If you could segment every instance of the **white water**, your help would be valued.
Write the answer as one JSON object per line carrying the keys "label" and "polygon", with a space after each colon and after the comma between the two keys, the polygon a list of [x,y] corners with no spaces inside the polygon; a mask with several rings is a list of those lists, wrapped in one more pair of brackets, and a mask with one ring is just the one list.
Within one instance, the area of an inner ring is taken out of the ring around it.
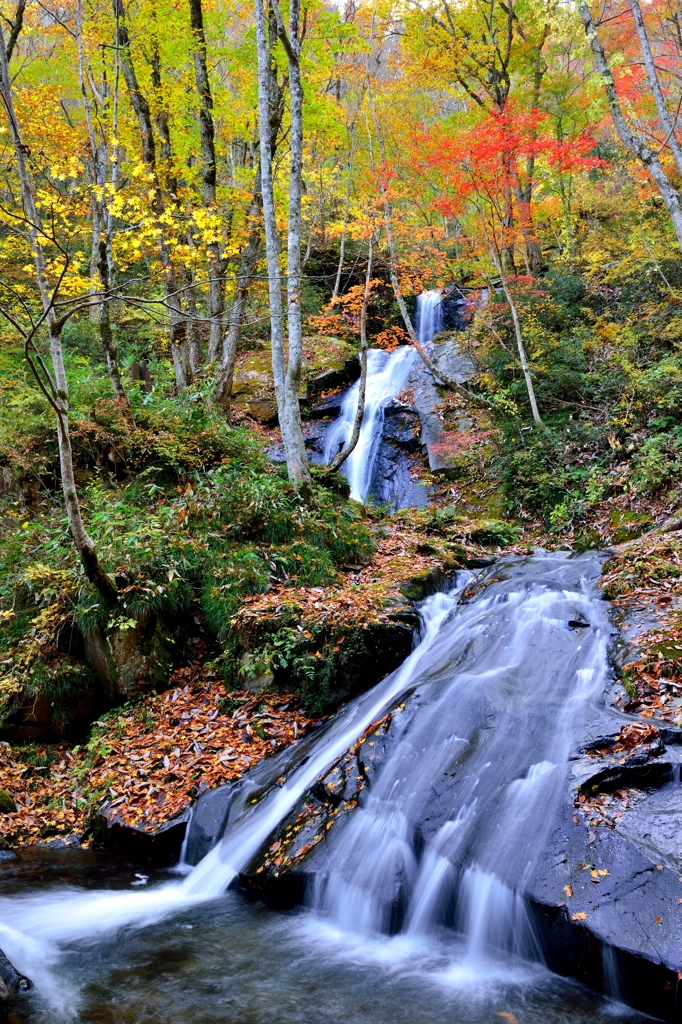
{"label": "white water", "polygon": [[38,989],[56,1006],[60,1006],[67,997],[51,975],[50,967],[60,956],[60,947],[77,940],[90,939],[127,925],[147,924],[184,907],[214,898],[227,889],[241,870],[247,865],[279,823],[323,772],[354,743],[370,724],[374,721],[407,690],[433,645],[443,644],[442,626],[456,605],[459,589],[467,583],[472,574],[463,572],[459,578],[460,587],[447,594],[437,594],[427,599],[422,608],[422,641],[398,670],[339,713],[314,746],[310,754],[282,786],[270,794],[212,850],[182,881],[142,891],[82,891],[70,889],[54,893],[0,900],[0,946],[18,970],[31,978]]}
{"label": "white water", "polygon": [[[352,499],[365,502],[370,494],[375,457],[381,440],[385,406],[403,390],[418,357],[412,346],[402,346],[390,353],[377,349],[369,349],[364,417],[357,445],[344,464],[343,471],[349,480]],[[358,381],[346,394],[339,416],[329,429],[325,439],[324,460],[327,464],[350,438],[358,407],[359,387]],[[421,345],[428,345],[436,333],[443,329],[442,294],[436,290],[426,290],[417,297],[415,327]]]}
{"label": "white water", "polygon": [[442,303],[443,297],[439,290],[426,290],[417,297],[415,324],[415,328],[420,344],[425,345],[430,343],[436,334],[443,330],[444,324],[444,319]]}
{"label": "white water", "polygon": [[[402,346],[390,353],[379,349],[369,349],[364,416],[359,438],[355,448],[344,464],[343,471],[349,480],[352,498],[358,501],[365,501],[369,494],[375,457],[381,438],[385,405],[403,390],[417,358],[416,350],[410,346]],[[358,406],[359,382],[346,394],[339,417],[330,427],[325,438],[324,460],[326,464],[350,438]]]}
{"label": "white water", "polygon": [[[336,828],[326,846],[330,872],[320,874],[315,903],[321,914],[310,919],[311,933],[341,935],[364,957],[367,943],[377,944],[388,964],[405,948],[432,941],[444,923],[464,937],[463,953],[446,973],[448,981],[485,985],[495,970],[511,977],[520,961],[543,961],[522,892],[546,846],[564,790],[568,758],[588,702],[600,693],[607,671],[608,622],[605,606],[581,586],[581,565],[595,573],[591,555],[572,560],[556,555],[514,560],[494,571],[503,577],[473,602],[458,606],[458,592],[435,595],[424,604],[422,641],[400,669],[342,710],[327,727],[311,737],[304,757],[281,788],[275,789],[241,819],[183,881],[143,891],[95,892],[64,890],[0,900],[0,945],[18,969],[32,978],[40,994],[60,1013],[77,1004],[77,994],[66,991],[54,966],[73,941],[97,939],[126,925],[147,925],[179,909],[213,899],[227,889],[317,779],[390,707],[409,694],[405,710],[394,718],[395,741],[364,802]],[[403,934],[389,942],[380,934],[396,924]],[[591,628],[572,631],[567,622],[579,618]],[[418,845],[414,838],[431,820],[434,824]],[[471,574],[460,575],[460,587],[470,581]]]}
{"label": "white water", "polygon": [[[525,563],[529,576],[493,585],[485,596],[459,610],[442,641],[434,643],[419,682],[417,709],[402,728],[366,798],[335,836],[327,872],[317,882],[314,905],[343,928],[372,935],[400,928],[407,935],[429,934],[445,923],[466,937],[471,965],[481,965],[492,950],[529,960],[542,960],[522,893],[532,881],[537,863],[543,854],[563,796],[572,744],[590,701],[602,691],[608,671],[608,620],[603,605],[580,588],[574,562],[554,556]],[[571,630],[567,621],[578,618],[591,624],[589,629]],[[547,571],[534,584],[532,569],[544,564]],[[426,830],[424,850],[414,838]]]}

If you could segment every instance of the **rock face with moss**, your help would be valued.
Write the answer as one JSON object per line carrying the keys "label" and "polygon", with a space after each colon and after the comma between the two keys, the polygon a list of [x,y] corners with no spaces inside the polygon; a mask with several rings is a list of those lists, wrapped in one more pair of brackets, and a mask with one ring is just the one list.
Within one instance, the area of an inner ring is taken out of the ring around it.
{"label": "rock face with moss", "polygon": [[300,692],[309,711],[316,714],[328,712],[395,669],[413,648],[413,630],[420,620],[414,604],[443,587],[458,569],[487,563],[480,545],[504,538],[509,542],[516,534],[504,524],[456,520],[428,510],[407,510],[386,530],[377,530],[377,551],[367,566],[346,571],[335,586],[305,588],[279,587],[262,596],[247,598],[231,622],[225,666],[227,685],[252,687],[255,691],[267,684]]}

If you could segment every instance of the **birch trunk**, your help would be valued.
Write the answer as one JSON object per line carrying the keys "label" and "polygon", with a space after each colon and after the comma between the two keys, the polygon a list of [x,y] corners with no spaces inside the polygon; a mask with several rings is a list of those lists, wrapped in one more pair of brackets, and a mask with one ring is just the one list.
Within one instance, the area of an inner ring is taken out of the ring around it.
{"label": "birch trunk", "polygon": [[57,319],[53,306],[54,298],[50,288],[46,261],[41,239],[41,223],[35,203],[25,158],[26,148],[23,143],[15,113],[4,33],[0,23],[0,92],[7,116],[20,180],[24,213],[27,223],[27,230],[36,270],[37,283],[49,336],[53,376],[48,379],[49,392],[42,381],[31,357],[27,360],[37,378],[42,390],[47,394],[56,416],[62,488],[70,529],[87,578],[97,590],[104,604],[111,606],[117,602],[117,589],[101,565],[93,542],[86,531],[81,512],[75,479],[69,429],[68,387],[64,365],[61,338],[62,323]]}
{"label": "birch trunk", "polygon": [[649,147],[631,131],[624,116],[617,93],[614,79],[589,8],[586,2],[580,2],[579,10],[594,57],[596,66],[602,80],[615,130],[620,140],[637,158],[651,176],[665,204],[671,219],[679,247],[682,251],[682,208],[679,195],[661,164],[658,154]]}
{"label": "birch trunk", "polygon": [[526,356],[518,311],[503,270],[502,261],[493,244],[488,238],[488,245],[490,256],[497,270],[507,302],[511,312],[519,358],[526,385],[533,418],[536,424],[543,425],[538,409],[531,376]]}
{"label": "birch trunk", "polygon": [[[290,166],[287,268],[288,272],[288,360],[285,378],[285,413],[289,421],[289,434],[288,469],[291,481],[302,491],[310,492],[312,485],[307,454],[302,431],[299,397],[302,371],[301,250],[301,219],[303,140],[303,92],[300,62],[300,0],[290,0],[289,45],[286,49],[289,63],[289,85],[291,118],[290,137]],[[276,10],[277,0],[273,0]]]}
{"label": "birch trunk", "polygon": [[659,119],[666,137],[664,145],[668,146],[673,155],[678,172],[682,177],[682,150],[676,136],[676,128],[667,107],[658,76],[650,43],[644,22],[639,0],[631,0],[631,5],[649,82],[654,98]]}
{"label": "birch trunk", "polygon": [[302,493],[309,494],[312,486],[308,461],[302,431],[298,393],[301,374],[302,352],[300,295],[300,223],[302,144],[302,91],[299,61],[298,18],[298,0],[292,0],[290,14],[291,41],[286,35],[276,1],[272,4],[277,20],[277,31],[287,51],[290,80],[291,120],[290,203],[288,233],[288,287],[289,357],[285,363],[283,316],[278,243],[272,171],[270,50],[267,43],[262,0],[255,0],[258,58],[259,109],[262,189],[270,304],[272,361],[280,427],[286,453],[289,478]]}
{"label": "birch trunk", "polygon": [[[213,104],[207,65],[207,49],[201,0],[189,0],[191,26],[195,41],[193,56],[196,90],[199,97],[199,120],[201,147],[203,200],[205,208],[217,216],[215,129],[213,117]],[[216,239],[207,243],[208,261],[208,308],[210,323],[210,331],[208,349],[208,362],[214,362],[220,354],[222,334],[222,321],[224,310],[224,291],[222,258],[220,242]]]}

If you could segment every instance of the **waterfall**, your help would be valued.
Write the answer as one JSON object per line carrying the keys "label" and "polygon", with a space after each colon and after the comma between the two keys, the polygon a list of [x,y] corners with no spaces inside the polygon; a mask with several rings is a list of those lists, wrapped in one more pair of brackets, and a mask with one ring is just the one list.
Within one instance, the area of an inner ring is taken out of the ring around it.
{"label": "waterfall", "polygon": [[[468,938],[470,957],[479,959],[493,950],[533,960],[542,958],[521,892],[530,881],[553,826],[563,794],[573,740],[591,699],[601,692],[608,674],[607,643],[610,630],[605,610],[581,585],[578,562],[552,557],[546,560],[547,573],[532,581],[521,578],[493,584],[485,596],[458,611],[431,650],[419,683],[423,695],[411,719],[405,724],[365,801],[348,819],[336,837],[327,877],[317,888],[316,906],[347,928],[375,933],[399,927],[419,934],[446,923]],[[590,623],[589,635],[567,625],[576,619]]]}
{"label": "waterfall", "polygon": [[415,328],[419,342],[423,345],[429,344],[437,333],[444,329],[443,296],[439,290],[425,290],[417,296],[415,323]]}
{"label": "waterfall", "polygon": [[[412,346],[402,346],[390,353],[380,349],[368,349],[367,378],[364,416],[359,438],[355,448],[344,464],[343,471],[349,480],[352,498],[363,502],[369,497],[374,462],[382,434],[383,410],[386,404],[403,390],[418,355]],[[358,381],[346,395],[339,416],[330,427],[325,438],[324,460],[327,464],[350,437],[358,406],[359,386]]]}
{"label": "waterfall", "polygon": [[[404,701],[394,742],[364,801],[333,830],[326,842],[327,865],[316,887],[316,909],[348,928],[367,933],[398,929],[423,934],[445,924],[465,935],[471,960],[478,961],[494,952],[536,960],[542,958],[522,894],[545,847],[562,799],[573,741],[590,701],[600,693],[608,673],[607,649],[609,630],[606,605],[594,597],[584,577],[598,576],[598,557],[557,554],[502,560],[484,592],[460,605],[460,592],[474,574],[459,573],[458,586],[447,594],[436,594],[424,603],[421,641],[401,668],[342,709],[323,729],[304,740],[304,752],[286,778],[244,814],[184,880],[141,891],[60,891],[0,900],[0,944],[15,965],[46,992],[55,987],[50,971],[64,945],[127,925],[148,923],[174,911],[217,896],[232,884],[319,777],[388,709]],[[590,625],[577,631],[568,624],[577,619]]]}

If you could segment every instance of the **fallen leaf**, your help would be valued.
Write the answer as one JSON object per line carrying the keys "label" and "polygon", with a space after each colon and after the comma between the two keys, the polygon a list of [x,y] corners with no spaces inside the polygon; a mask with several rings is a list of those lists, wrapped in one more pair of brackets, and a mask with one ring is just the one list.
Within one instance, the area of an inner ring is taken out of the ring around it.
{"label": "fallen leaf", "polygon": [[563,887],[564,891],[566,894],[567,898],[571,898],[573,894],[573,891],[571,885],[567,885]]}
{"label": "fallen leaf", "polygon": [[584,912],[579,912],[577,913],[572,915],[572,920],[585,920],[587,916],[588,915]]}
{"label": "fallen leaf", "polygon": [[511,1024],[518,1024],[518,1019],[512,1014],[508,1012],[504,1011],[496,1011],[495,1015],[502,1018],[507,1021]]}

